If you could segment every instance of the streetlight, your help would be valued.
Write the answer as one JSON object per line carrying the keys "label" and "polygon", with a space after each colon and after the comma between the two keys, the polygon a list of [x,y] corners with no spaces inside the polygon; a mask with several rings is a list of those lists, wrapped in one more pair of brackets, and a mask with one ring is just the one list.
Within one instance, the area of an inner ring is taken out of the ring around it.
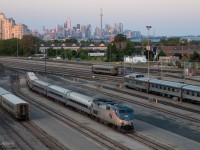
{"label": "streetlight", "polygon": [[17,42],[17,58],[18,56],[18,40]]}
{"label": "streetlight", "polygon": [[110,53],[110,63],[111,61],[111,51],[113,47],[113,43],[111,44]]}
{"label": "streetlight", "polygon": [[43,46],[45,50],[45,57],[44,55],[45,63],[45,79],[46,77],[46,58],[47,60],[46,48],[44,44],[41,44],[42,48]]}
{"label": "streetlight", "polygon": [[149,53],[150,49],[149,40],[149,30],[153,27],[151,26],[146,26],[146,27],[148,31],[148,46],[146,48],[148,52],[148,79],[149,77]]}

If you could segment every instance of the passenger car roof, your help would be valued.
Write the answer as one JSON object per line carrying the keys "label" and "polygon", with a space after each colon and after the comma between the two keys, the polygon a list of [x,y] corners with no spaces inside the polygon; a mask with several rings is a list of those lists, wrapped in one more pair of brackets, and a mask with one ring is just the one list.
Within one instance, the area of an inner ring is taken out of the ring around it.
{"label": "passenger car roof", "polygon": [[16,96],[11,93],[8,94],[5,94],[1,96],[5,98],[8,100],[13,104],[15,105],[20,104],[29,104],[20,98]]}

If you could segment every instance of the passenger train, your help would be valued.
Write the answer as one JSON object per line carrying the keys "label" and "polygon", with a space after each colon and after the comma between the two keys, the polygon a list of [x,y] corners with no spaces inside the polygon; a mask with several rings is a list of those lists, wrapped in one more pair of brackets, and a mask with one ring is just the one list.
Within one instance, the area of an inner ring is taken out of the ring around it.
{"label": "passenger train", "polygon": [[30,113],[29,104],[20,98],[14,95],[1,87],[0,88],[0,106],[8,112],[15,118],[19,120],[28,120],[30,116]]}
{"label": "passenger train", "polygon": [[100,122],[107,124],[107,125],[112,127],[119,131],[124,132],[130,132],[134,131],[134,126],[133,121],[134,117],[134,113],[133,109],[123,105],[119,103],[119,101],[108,100],[102,99],[98,99],[87,96],[56,85],[53,85],[49,83],[40,80],[35,76],[34,76],[32,72],[28,72],[26,75],[26,80],[28,85],[30,89],[39,93],[41,93],[48,97],[60,102],[78,111],[83,113]]}
{"label": "passenger train", "polygon": [[92,65],[92,72],[95,73],[102,74],[117,75],[119,74],[119,68],[116,66],[112,66],[98,65]]}
{"label": "passenger train", "polygon": [[179,100],[187,101],[195,103],[200,103],[200,86],[189,85],[187,84],[175,82],[168,81],[155,79],[149,78],[147,78],[140,74],[132,74],[125,76],[125,85],[126,87],[134,89],[145,92],[159,95],[169,97],[178,97]]}

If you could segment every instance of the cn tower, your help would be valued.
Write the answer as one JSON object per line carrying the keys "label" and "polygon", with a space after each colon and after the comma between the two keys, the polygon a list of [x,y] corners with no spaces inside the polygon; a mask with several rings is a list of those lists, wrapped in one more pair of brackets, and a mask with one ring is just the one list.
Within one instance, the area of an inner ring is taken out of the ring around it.
{"label": "cn tower", "polygon": [[102,7],[100,10],[100,27],[102,33],[102,18],[103,16],[102,11]]}

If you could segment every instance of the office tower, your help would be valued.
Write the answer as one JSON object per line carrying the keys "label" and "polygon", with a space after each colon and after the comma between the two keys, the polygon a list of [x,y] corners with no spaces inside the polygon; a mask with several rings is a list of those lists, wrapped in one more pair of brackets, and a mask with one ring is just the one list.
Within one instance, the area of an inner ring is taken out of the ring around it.
{"label": "office tower", "polygon": [[80,30],[80,24],[77,24],[77,29]]}
{"label": "office tower", "polygon": [[119,33],[123,33],[123,24],[121,23],[119,23],[118,27],[118,31]]}
{"label": "office tower", "polygon": [[71,20],[69,19],[67,19],[66,23],[66,27],[67,29],[71,29]]}

